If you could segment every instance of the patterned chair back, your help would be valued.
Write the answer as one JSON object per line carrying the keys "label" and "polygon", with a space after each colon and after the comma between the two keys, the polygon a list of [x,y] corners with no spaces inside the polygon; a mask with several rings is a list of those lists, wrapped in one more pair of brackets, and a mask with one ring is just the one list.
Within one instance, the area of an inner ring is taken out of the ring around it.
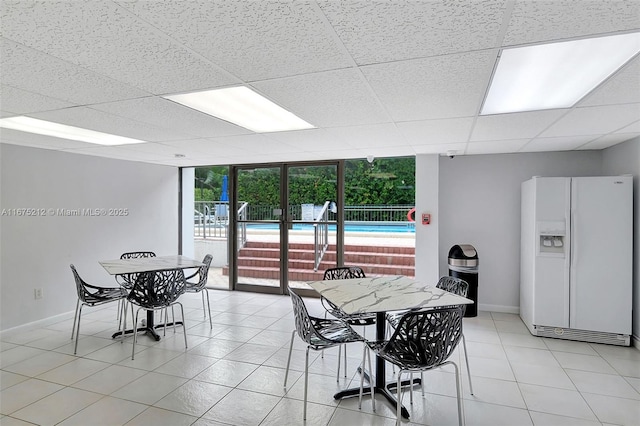
{"label": "patterned chair back", "polygon": [[[120,257],[120,259],[130,259],[143,258],[156,257],[156,253],[149,251],[139,251],[135,252],[131,252],[123,253]],[[134,284],[137,278],[138,274],[134,273],[124,274],[118,276],[123,280],[119,283],[125,288],[130,289]]]}
{"label": "patterned chair back", "polygon": [[436,366],[446,361],[460,341],[462,334],[462,311],[460,306],[453,307],[439,308],[422,311],[410,311],[404,314],[390,339],[381,351],[402,363],[402,368],[425,369]]}
{"label": "patterned chair back", "polygon": [[351,279],[354,278],[366,278],[365,274],[361,267],[354,266],[349,266],[343,267],[330,268],[325,271],[323,280]]}
{"label": "patterned chair back", "polygon": [[182,269],[169,270],[139,273],[127,299],[133,303],[144,308],[151,309],[156,309],[168,306],[177,300],[180,295],[184,293],[186,287],[184,273]]}
{"label": "patterned chair back", "polygon": [[200,290],[206,286],[208,277],[208,272],[210,268],[210,265],[212,261],[212,254],[207,254],[202,261],[203,265],[199,267],[198,271],[198,275],[199,279],[197,284],[191,287],[194,290]]}

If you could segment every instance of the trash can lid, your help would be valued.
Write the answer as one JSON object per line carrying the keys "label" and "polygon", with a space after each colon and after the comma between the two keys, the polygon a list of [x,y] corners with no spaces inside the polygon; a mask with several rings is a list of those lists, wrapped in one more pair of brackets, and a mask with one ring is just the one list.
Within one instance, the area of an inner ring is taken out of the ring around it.
{"label": "trash can lid", "polygon": [[449,259],[478,259],[477,251],[472,245],[468,244],[458,244],[460,245],[455,245],[450,249],[449,254]]}

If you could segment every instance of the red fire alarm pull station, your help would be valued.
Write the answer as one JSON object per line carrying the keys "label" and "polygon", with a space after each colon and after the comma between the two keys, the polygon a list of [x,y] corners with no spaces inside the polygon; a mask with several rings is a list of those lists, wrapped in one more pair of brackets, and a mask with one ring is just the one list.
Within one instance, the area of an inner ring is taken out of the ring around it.
{"label": "red fire alarm pull station", "polygon": [[431,215],[428,213],[423,213],[422,216],[422,224],[425,225],[429,225],[431,221]]}

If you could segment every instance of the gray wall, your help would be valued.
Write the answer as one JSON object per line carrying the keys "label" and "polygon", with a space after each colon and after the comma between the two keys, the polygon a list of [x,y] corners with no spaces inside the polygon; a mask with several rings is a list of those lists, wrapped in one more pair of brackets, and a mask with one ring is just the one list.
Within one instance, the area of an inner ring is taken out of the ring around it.
{"label": "gray wall", "polygon": [[634,139],[617,145],[603,151],[603,174],[614,175],[630,174],[634,176],[634,257],[633,286],[634,290],[633,301],[633,333],[636,339],[640,341],[640,178],[640,138]]}
{"label": "gray wall", "polygon": [[[73,311],[77,300],[75,286],[69,266],[72,262],[86,281],[111,287],[116,282],[98,265],[99,260],[118,258],[124,251],[153,250],[159,255],[177,254],[178,245],[178,168],[109,159],[4,144],[0,144],[0,209],[35,208],[51,209],[114,208],[127,208],[127,216],[67,217],[48,214],[44,217],[0,215],[1,297],[0,329],[4,330],[27,323]],[[44,289],[44,298],[34,300],[34,288]]]}
{"label": "gray wall", "polygon": [[519,308],[520,254],[520,217],[521,183],[535,176],[575,176],[602,175],[602,153],[598,151],[531,153],[491,155],[458,156],[453,159],[441,156],[439,164],[439,245],[440,275],[448,275],[447,257],[450,247],[455,244],[468,243],[476,247],[480,261],[478,298],[479,309],[517,313]]}

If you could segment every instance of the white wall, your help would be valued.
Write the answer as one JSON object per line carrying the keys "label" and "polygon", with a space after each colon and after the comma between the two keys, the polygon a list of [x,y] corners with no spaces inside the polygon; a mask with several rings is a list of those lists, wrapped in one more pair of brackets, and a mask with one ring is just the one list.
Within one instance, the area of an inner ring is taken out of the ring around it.
{"label": "white wall", "polygon": [[633,331],[636,341],[640,341],[640,177],[640,138],[634,139],[607,149],[603,151],[603,173],[609,175],[615,175],[630,174],[634,176],[634,260],[633,283],[634,294],[633,295]]}
{"label": "white wall", "polygon": [[[177,254],[178,244],[178,168],[109,159],[4,144],[0,144],[1,178],[0,209],[41,208],[48,212],[46,217],[11,216],[6,214],[0,217],[1,277],[0,288],[1,300],[0,329],[4,330],[74,310],[77,298],[75,286],[69,264],[73,262],[83,278],[98,285],[114,286],[115,282],[98,263],[99,260],[118,258],[123,251],[153,250],[159,255]],[[47,209],[84,209],[128,209],[127,216],[67,217],[51,214]],[[34,290],[37,286],[44,289],[44,298],[34,300]]]}
{"label": "white wall", "polygon": [[[415,270],[417,279],[436,283],[439,277],[438,265],[439,243],[439,228],[442,222],[439,213],[438,203],[439,183],[439,155],[416,155],[416,215]],[[421,217],[423,213],[431,213],[431,223],[427,225],[421,225]]]}
{"label": "white wall", "polygon": [[439,257],[440,275],[448,275],[447,259],[449,250],[454,244],[469,243],[477,249],[479,258],[479,276],[478,301],[480,310],[487,310],[518,313],[519,307],[520,241],[520,184],[533,176],[582,176],[602,174],[602,153],[597,151],[532,153],[491,155],[457,156],[453,159],[441,157],[439,163]]}

